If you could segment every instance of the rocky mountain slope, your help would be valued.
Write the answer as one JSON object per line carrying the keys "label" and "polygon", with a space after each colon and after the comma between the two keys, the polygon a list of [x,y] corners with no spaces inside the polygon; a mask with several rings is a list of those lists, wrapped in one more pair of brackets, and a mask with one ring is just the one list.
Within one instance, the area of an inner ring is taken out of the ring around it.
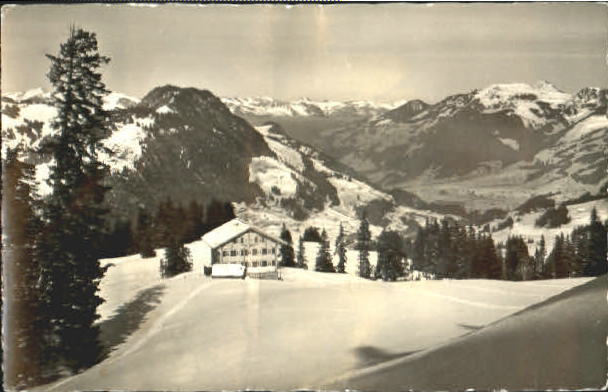
{"label": "rocky mountain slope", "polygon": [[[114,214],[125,216],[133,213],[141,206],[154,210],[157,204],[170,197],[174,202],[187,203],[193,200],[209,202],[212,198],[236,202],[240,216],[259,224],[279,226],[284,222],[295,228],[306,222],[335,231],[340,221],[355,229],[358,211],[367,206],[374,224],[389,224],[403,231],[416,227],[414,221],[423,222],[425,217],[434,214],[396,205],[392,196],[377,190],[359,179],[347,168],[310,147],[291,138],[276,124],[253,127],[245,120],[233,114],[223,102],[209,91],[171,86],[154,88],[140,101],[115,93],[106,97],[106,109],[111,110],[116,128],[104,144],[115,153],[102,155],[102,159],[112,168],[109,183],[112,188],[107,198]],[[50,191],[44,181],[53,162],[42,161],[33,152],[42,138],[53,135],[49,123],[56,113],[46,92],[37,91],[2,97],[2,123],[3,151],[20,145],[23,149],[22,158],[35,162],[39,197]]]}
{"label": "rocky mountain slope", "polygon": [[[606,165],[605,146],[608,142],[608,121],[605,116],[608,89],[585,88],[573,96],[562,92],[548,82],[540,82],[532,86],[524,83],[494,85],[486,88],[448,97],[436,104],[413,100],[376,118],[362,120],[346,126],[323,131],[317,139],[318,145],[324,151],[385,189],[398,188],[422,192],[426,200],[472,200],[464,195],[451,195],[450,185],[466,191],[473,189],[470,185],[480,182],[493,186],[503,183],[508,176],[508,187],[535,188],[542,187],[544,191],[559,192],[563,186],[568,185],[568,192],[562,196],[568,198],[587,192],[597,192],[606,177]],[[438,194],[436,184],[443,185],[444,197]],[[521,197],[526,197],[526,192],[521,192]]]}

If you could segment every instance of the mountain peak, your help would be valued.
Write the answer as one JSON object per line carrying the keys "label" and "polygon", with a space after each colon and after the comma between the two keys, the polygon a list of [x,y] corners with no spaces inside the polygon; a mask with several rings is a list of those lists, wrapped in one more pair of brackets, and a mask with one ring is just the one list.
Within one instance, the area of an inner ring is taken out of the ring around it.
{"label": "mountain peak", "polygon": [[540,80],[538,81],[532,85],[532,87],[538,90],[553,91],[553,92],[564,93],[561,89],[557,88],[554,84],[546,80]]}
{"label": "mountain peak", "polygon": [[167,84],[163,86],[157,87],[148,92],[141,101],[142,104],[153,109],[157,109],[163,106],[170,106],[179,101],[179,106],[184,109],[187,108],[194,110],[203,106],[213,106],[221,110],[221,108],[228,110],[218,97],[208,90],[189,87],[187,88]]}
{"label": "mountain peak", "polygon": [[427,109],[430,105],[423,101],[418,99],[414,99],[409,101],[398,107],[385,113],[383,117],[390,119],[397,122],[406,122],[412,119],[417,115]]}

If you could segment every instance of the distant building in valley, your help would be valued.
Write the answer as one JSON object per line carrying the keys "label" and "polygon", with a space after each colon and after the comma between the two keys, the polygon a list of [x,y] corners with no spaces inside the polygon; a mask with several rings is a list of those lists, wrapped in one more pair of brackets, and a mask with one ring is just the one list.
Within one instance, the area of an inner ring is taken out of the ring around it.
{"label": "distant building in valley", "polygon": [[212,276],[219,277],[234,277],[238,269],[233,265],[237,264],[244,267],[244,272],[247,276],[257,278],[279,278],[278,267],[280,260],[280,247],[288,244],[280,239],[266,233],[260,229],[238,219],[234,219],[205,234],[202,238],[203,242],[211,249],[211,258],[205,267],[206,273],[210,274],[213,270]]}

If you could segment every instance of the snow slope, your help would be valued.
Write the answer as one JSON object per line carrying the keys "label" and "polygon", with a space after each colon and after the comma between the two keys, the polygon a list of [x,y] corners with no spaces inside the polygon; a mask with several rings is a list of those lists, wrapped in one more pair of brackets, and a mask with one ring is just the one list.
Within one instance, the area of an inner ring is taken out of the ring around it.
{"label": "snow slope", "polygon": [[[148,309],[137,328],[118,345],[106,360],[80,374],[42,388],[51,391],[96,390],[209,390],[253,388],[285,389],[318,388],[335,378],[394,355],[424,350],[499,319],[586,281],[581,279],[521,283],[497,281],[435,281],[388,283],[368,281],[346,274],[328,274],[292,269],[283,269],[284,281],[236,280],[213,280],[196,273],[185,274],[162,282],[159,297],[144,304]],[[134,278],[145,261],[134,258],[120,263]],[[108,281],[106,295],[117,295],[120,285]],[[113,325],[115,333],[120,333],[122,325]],[[150,284],[158,283],[152,278]]]}
{"label": "snow slope", "polygon": [[[302,144],[279,132],[273,132],[273,125],[255,127],[274,153],[275,157],[262,156],[253,158],[249,168],[249,180],[258,184],[267,196],[263,205],[240,205],[237,209],[237,216],[277,235],[283,222],[291,230],[294,244],[307,226],[314,226],[327,230],[332,245],[342,222],[347,233],[355,233],[359,225],[358,210],[375,201],[382,201],[393,207],[386,215],[386,228],[405,232],[410,226],[403,221],[410,219],[422,224],[427,217],[440,219],[442,215],[428,211],[394,205],[394,200],[392,196],[379,190],[360,180],[352,177],[337,169],[327,160],[309,146]],[[326,200],[323,210],[312,211],[304,222],[299,221],[289,216],[281,205],[281,200],[298,197],[298,189],[304,185],[314,188],[318,186],[310,180],[310,173],[312,169],[327,179],[328,184],[335,189],[339,204],[334,204]],[[372,235],[378,235],[383,228],[379,225],[371,224]],[[310,162],[313,166],[306,168],[305,161]]]}
{"label": "snow slope", "polygon": [[607,276],[602,276],[582,286],[576,287],[546,301],[486,327],[433,349],[385,362],[379,365],[348,374],[340,380],[329,383],[332,390],[347,387],[352,389],[394,391],[410,389],[419,390],[462,390],[472,388],[479,390],[559,390],[604,389],[606,382],[606,329],[608,325],[608,309],[606,305]]}

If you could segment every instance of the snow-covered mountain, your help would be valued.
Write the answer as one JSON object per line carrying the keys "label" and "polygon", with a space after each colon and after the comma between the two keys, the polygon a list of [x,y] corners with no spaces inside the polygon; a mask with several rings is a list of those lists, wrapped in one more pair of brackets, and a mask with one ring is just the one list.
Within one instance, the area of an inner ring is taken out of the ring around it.
{"label": "snow-covered mountain", "polygon": [[326,100],[322,101],[313,101],[306,97],[293,101],[284,101],[275,99],[268,97],[249,97],[245,98],[231,97],[221,99],[235,115],[246,116],[283,117],[317,117],[340,116],[373,117],[390,110],[404,103],[403,101],[384,103],[378,103],[370,101],[330,101]]}
{"label": "snow-covered mountain", "polygon": [[[114,214],[128,216],[142,206],[152,208],[169,197],[175,202],[186,203],[192,200],[208,203],[212,198],[235,201],[239,215],[257,224],[279,228],[283,222],[297,229],[305,222],[326,228],[333,233],[340,221],[355,231],[358,213],[362,207],[368,208],[373,223],[387,225],[403,231],[413,228],[427,217],[439,215],[398,205],[392,196],[378,190],[361,180],[349,169],[312,148],[291,138],[276,123],[254,128],[240,117],[235,116],[221,100],[207,90],[163,86],[151,90],[141,101],[114,92],[106,98],[106,109],[111,109],[116,127],[105,143],[114,153],[100,156],[111,168],[110,184],[112,188],[107,197]],[[2,99],[2,123],[3,151],[20,146],[23,150],[22,157],[36,163],[39,197],[49,191],[44,182],[52,162],[32,158],[31,151],[37,147],[41,139],[52,134],[50,122],[56,114],[48,94],[39,91],[32,102],[32,94],[13,95]]]}
{"label": "snow-covered mountain", "polygon": [[339,160],[384,188],[409,188],[429,185],[427,196],[438,191],[436,183],[455,184],[468,179],[472,183],[485,176],[497,177],[512,174],[515,167],[526,173],[517,181],[510,181],[509,186],[522,186],[532,181],[547,183],[552,192],[559,192],[562,184],[568,183],[570,194],[598,190],[606,171],[605,146],[608,142],[608,129],[606,122],[607,89],[586,88],[574,95],[566,94],[545,81],[530,85],[522,83],[492,85],[486,88],[452,96],[432,105],[415,99],[376,118],[362,120],[357,123],[321,132],[316,145],[329,155]]}

